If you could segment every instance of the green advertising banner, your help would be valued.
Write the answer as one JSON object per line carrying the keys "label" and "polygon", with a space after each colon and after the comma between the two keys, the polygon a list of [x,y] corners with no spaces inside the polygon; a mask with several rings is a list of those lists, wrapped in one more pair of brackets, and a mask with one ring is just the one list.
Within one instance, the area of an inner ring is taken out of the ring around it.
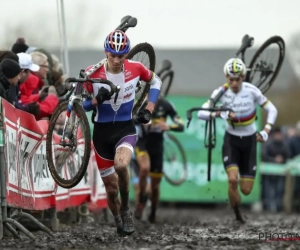
{"label": "green advertising banner", "polygon": [[[181,133],[171,132],[179,140],[183,147],[187,158],[187,178],[185,182],[179,186],[171,186],[163,177],[161,184],[160,201],[187,202],[214,202],[222,203],[228,201],[228,190],[227,177],[222,162],[222,157],[221,152],[226,122],[222,119],[217,119],[216,124],[216,135],[217,139],[216,146],[212,151],[211,181],[207,182],[207,150],[204,145],[205,127],[205,121],[202,121],[197,118],[197,112],[193,112],[193,118],[188,129],[186,126],[187,122],[186,115],[186,111],[193,107],[200,107],[208,98],[201,98],[178,96],[171,96],[167,98],[175,107],[178,113],[185,123],[185,130]],[[241,195],[242,203],[251,203],[259,200],[260,196],[260,175],[258,174],[251,194],[247,196]],[[168,162],[164,162],[164,171],[170,176],[177,176],[179,166],[171,166]],[[259,171],[260,159],[260,147],[258,144],[258,157],[257,172]],[[130,199],[134,200],[134,190],[131,185]],[[257,126],[260,128],[259,124],[260,120],[260,110],[258,107],[258,115]]]}

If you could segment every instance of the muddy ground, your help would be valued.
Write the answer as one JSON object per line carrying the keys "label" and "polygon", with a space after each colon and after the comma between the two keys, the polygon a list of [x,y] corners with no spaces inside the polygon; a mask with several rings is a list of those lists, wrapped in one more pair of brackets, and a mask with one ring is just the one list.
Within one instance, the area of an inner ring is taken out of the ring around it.
{"label": "muddy ground", "polygon": [[[173,208],[161,207],[159,211],[157,225],[150,224],[146,221],[147,213],[144,214],[144,221],[136,221],[136,231],[132,236],[128,236],[124,238],[118,237],[115,232],[115,228],[113,222],[95,222],[94,217],[89,218],[90,223],[86,224],[78,224],[70,226],[62,226],[53,238],[42,232],[33,232],[38,236],[35,241],[29,240],[26,237],[21,241],[11,238],[6,238],[0,241],[0,250],[26,249],[47,249],[55,250],[88,249],[137,249],[144,250],[157,249],[161,250],[168,249],[248,249],[300,249],[300,241],[292,240],[286,240],[275,241],[275,239],[300,236],[299,219],[300,215],[296,214],[288,215],[283,214],[257,213],[252,213],[248,210],[243,210],[247,220],[246,225],[241,225],[235,222],[232,212],[228,207],[215,209],[209,208]],[[270,234],[274,241],[266,241],[266,239],[270,239]]]}

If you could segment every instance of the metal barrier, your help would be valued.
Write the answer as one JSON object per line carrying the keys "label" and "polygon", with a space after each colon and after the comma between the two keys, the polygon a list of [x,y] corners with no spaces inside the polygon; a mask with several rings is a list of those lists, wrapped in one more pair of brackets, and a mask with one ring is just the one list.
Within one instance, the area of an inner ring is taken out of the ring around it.
{"label": "metal barrier", "polygon": [[17,232],[14,228],[15,227],[17,228],[27,236],[32,239],[35,239],[35,236],[30,232],[16,220],[14,218],[19,219],[17,218],[24,217],[29,219],[40,227],[40,229],[44,231],[53,237],[54,235],[51,230],[46,227],[40,222],[31,215],[20,210],[15,210],[19,212],[13,214],[10,218],[7,213],[6,190],[6,168],[4,150],[4,146],[5,140],[4,142],[3,127],[3,123],[0,129],[2,140],[0,147],[0,193],[1,197],[0,218],[1,222],[0,229],[0,238],[2,239],[5,234],[4,232],[4,228],[11,232],[14,237],[21,239],[20,235]]}

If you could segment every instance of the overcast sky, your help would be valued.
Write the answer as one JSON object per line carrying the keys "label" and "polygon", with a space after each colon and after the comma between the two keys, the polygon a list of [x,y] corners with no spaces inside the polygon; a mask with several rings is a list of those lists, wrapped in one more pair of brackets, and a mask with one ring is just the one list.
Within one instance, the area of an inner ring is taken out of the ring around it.
{"label": "overcast sky", "polygon": [[[111,0],[107,1],[95,0],[64,0],[68,35],[68,44],[70,48],[102,48],[105,36],[117,26],[121,17],[129,14],[138,18],[137,27],[127,32],[133,44],[146,41],[158,48],[199,48],[222,47],[235,47],[240,44],[242,36],[247,33],[255,37],[255,46],[259,45],[272,35],[280,35],[288,42],[292,34],[300,31],[300,0],[251,0],[246,1],[226,0],[186,0],[182,1],[176,0]],[[27,43],[40,45],[42,43],[49,47],[59,47],[62,40],[59,30],[57,10],[57,4],[61,0],[5,0],[1,7],[0,24],[0,47],[6,47],[14,42],[16,36],[25,36]]]}

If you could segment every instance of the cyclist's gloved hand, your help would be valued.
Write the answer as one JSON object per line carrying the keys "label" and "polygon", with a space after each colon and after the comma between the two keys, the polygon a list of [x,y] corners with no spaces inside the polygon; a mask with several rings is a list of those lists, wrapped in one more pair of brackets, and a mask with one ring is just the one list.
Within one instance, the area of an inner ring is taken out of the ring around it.
{"label": "cyclist's gloved hand", "polygon": [[46,87],[45,87],[40,91],[39,95],[39,99],[40,101],[44,99],[44,98],[48,96],[48,92],[49,88],[48,86]]}
{"label": "cyclist's gloved hand", "polygon": [[102,104],[105,100],[109,100],[110,98],[110,94],[109,90],[105,89],[107,88],[101,87],[98,91],[98,93],[95,97],[98,103],[98,104]]}
{"label": "cyclist's gloved hand", "polygon": [[232,112],[228,111],[223,111],[221,112],[220,113],[220,117],[225,120],[229,120],[228,119],[232,120],[235,116],[236,115]]}
{"label": "cyclist's gloved hand", "polygon": [[263,130],[259,132],[258,135],[259,137],[260,135],[261,141],[259,138],[258,141],[262,142],[266,142],[268,139],[268,133],[264,130]]}
{"label": "cyclist's gloved hand", "polygon": [[140,109],[137,114],[136,120],[141,123],[146,124],[150,122],[152,117],[152,116],[151,112],[147,109],[142,109],[142,110]]}

